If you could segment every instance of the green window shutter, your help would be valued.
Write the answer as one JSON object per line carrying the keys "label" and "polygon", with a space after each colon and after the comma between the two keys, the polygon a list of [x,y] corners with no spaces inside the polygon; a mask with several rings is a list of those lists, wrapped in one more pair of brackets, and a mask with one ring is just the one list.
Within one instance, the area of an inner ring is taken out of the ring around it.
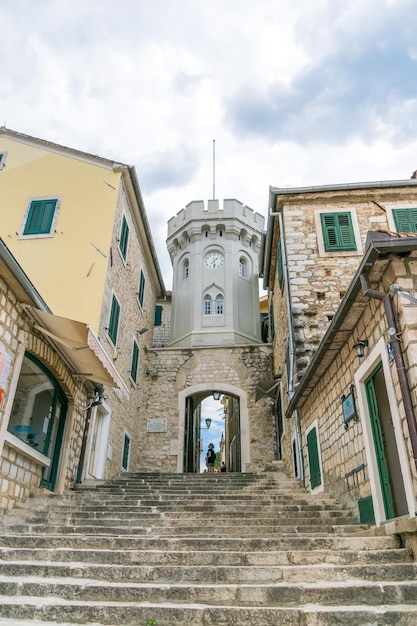
{"label": "green window shutter", "polygon": [[156,305],[155,308],[154,325],[157,326],[161,325],[162,323],[162,315],[163,307],[160,305]]}
{"label": "green window shutter", "polygon": [[56,208],[57,200],[46,200],[32,201],[29,210],[23,234],[25,235],[44,234],[50,234],[52,223]]}
{"label": "green window shutter", "polygon": [[139,284],[138,299],[141,306],[143,308],[144,298],[145,282],[145,278],[142,270],[141,269],[140,276]]}
{"label": "green window shutter", "polygon": [[397,209],[393,210],[393,215],[396,228],[397,232],[412,233],[417,233],[417,208],[412,208],[410,209]]}
{"label": "green window shutter", "polygon": [[323,233],[324,243],[324,248],[326,252],[333,251],[351,251],[357,249],[354,234],[351,215],[350,213],[324,213],[320,215]]}
{"label": "green window shutter", "polygon": [[126,260],[127,254],[128,241],[129,233],[129,229],[125,216],[123,216],[120,236],[119,243],[119,248],[121,253],[124,260]]}
{"label": "green window shutter", "polygon": [[137,378],[138,365],[139,359],[139,347],[136,341],[134,341],[133,344],[132,354],[131,369],[131,377],[134,382],[136,382]]}
{"label": "green window shutter", "polygon": [[108,330],[108,334],[110,338],[114,345],[116,345],[119,325],[120,311],[120,305],[114,295],[113,295],[111,308],[109,325]]}
{"label": "green window shutter", "polygon": [[311,488],[314,488],[321,484],[321,475],[320,468],[318,447],[317,432],[317,428],[312,428],[307,435],[307,444],[308,454],[310,473],[310,482]]}
{"label": "green window shutter", "polygon": [[278,245],[277,252],[278,276],[278,281],[280,288],[282,287],[284,275],[283,272],[282,249],[282,242],[280,238]]}
{"label": "green window shutter", "polygon": [[124,437],[123,451],[122,458],[122,468],[126,471],[128,470],[129,462],[130,444],[130,440],[129,436],[125,434]]}
{"label": "green window shutter", "polygon": [[271,341],[273,341],[275,335],[274,312],[274,308],[272,300],[271,300],[269,313],[270,327],[270,331]]}

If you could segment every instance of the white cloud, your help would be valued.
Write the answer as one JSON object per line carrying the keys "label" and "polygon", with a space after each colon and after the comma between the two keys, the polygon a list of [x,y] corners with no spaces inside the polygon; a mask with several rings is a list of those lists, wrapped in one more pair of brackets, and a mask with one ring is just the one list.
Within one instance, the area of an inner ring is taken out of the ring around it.
{"label": "white cloud", "polygon": [[0,1],[0,34],[2,42],[2,65],[0,87],[0,123],[21,132],[135,165],[167,288],[171,287],[171,265],[165,244],[167,220],[192,200],[213,197],[212,142],[216,139],[216,197],[234,197],[266,215],[269,186],[294,186],[402,178],[408,178],[417,166],[417,138],[413,127],[417,105],[415,32],[417,19],[413,0],[298,0],[250,0],[124,0],[121,5],[108,0],[74,0],[70,3],[52,0],[35,3],[29,0]]}

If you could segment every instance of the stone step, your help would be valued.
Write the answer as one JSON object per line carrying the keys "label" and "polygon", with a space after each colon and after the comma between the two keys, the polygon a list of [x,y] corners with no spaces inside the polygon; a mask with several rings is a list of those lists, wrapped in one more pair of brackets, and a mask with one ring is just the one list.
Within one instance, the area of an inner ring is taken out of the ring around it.
{"label": "stone step", "polygon": [[23,596],[50,597],[90,602],[100,598],[102,602],[142,602],[159,603],[164,602],[216,604],[220,602],[224,607],[236,605],[257,606],[300,606],[308,604],[343,605],[367,604],[372,605],[387,605],[399,603],[414,604],[417,612],[417,581],[372,581],[362,580],[332,581],[330,586],[327,581],[310,583],[292,583],[288,582],[240,584],[205,583],[148,583],[101,581],[85,578],[80,581],[75,578],[50,578],[28,577],[23,580],[19,577],[0,575],[0,596]]}
{"label": "stone step", "polygon": [[306,493],[297,482],[280,471],[261,475],[125,475],[114,481],[79,486],[62,496],[52,496],[30,501],[0,521],[0,625],[18,626],[84,624],[88,626],[146,626],[153,621],[159,626],[336,626],[381,626],[385,624],[417,625],[417,564],[410,549],[403,549],[399,536],[387,536],[355,521],[355,516],[326,494],[317,497]]}
{"label": "stone step", "polygon": [[191,550],[208,551],[212,550],[227,551],[241,550],[243,552],[247,551],[314,550],[381,550],[401,547],[399,538],[394,535],[390,536],[350,535],[345,536],[336,534],[320,535],[295,535],[249,538],[230,537],[222,538],[206,537],[203,542],[200,537],[181,537],[129,536],[106,536],[82,534],[45,534],[41,535],[25,534],[11,534],[0,534],[0,545],[4,547],[59,548],[83,548],[98,549],[102,548],[148,550],[154,549],[175,550]]}
{"label": "stone step", "polygon": [[329,607],[315,605],[304,607],[261,607],[233,606],[225,607],[221,604],[209,606],[192,604],[186,606],[176,603],[147,603],[141,606],[134,602],[112,602],[104,604],[100,601],[85,602],[79,601],[67,601],[57,598],[51,599],[27,597],[23,598],[6,597],[2,599],[2,614],[0,624],[7,626],[72,626],[76,623],[86,626],[145,626],[151,622],[159,626],[253,626],[334,626],[339,623],[345,626],[415,626],[416,606],[404,604],[395,606],[370,606],[366,605]]}
{"label": "stone step", "polygon": [[81,579],[91,585],[91,581],[131,582],[167,584],[175,580],[176,584],[180,583],[211,584],[267,584],[284,582],[293,583],[306,583],[361,580],[383,582],[393,582],[417,579],[417,563],[392,563],[382,568],[380,564],[358,565],[312,564],[278,566],[266,565],[241,565],[243,566],[216,564],[183,565],[175,564],[168,566],[157,564],[136,565],[96,564],[87,564],[83,561],[66,563],[55,563],[36,561],[0,561],[2,576],[27,580],[32,578],[53,579]]}
{"label": "stone step", "polygon": [[0,559],[4,562],[16,561],[20,563],[31,561],[53,563],[75,563],[112,565],[181,566],[263,566],[334,565],[342,566],[349,565],[372,565],[407,564],[413,562],[412,551],[406,548],[342,550],[323,549],[307,550],[270,550],[266,551],[218,550],[165,550],[165,540],[159,549],[151,550],[87,548],[83,549],[71,548],[42,548],[4,547],[0,548]]}

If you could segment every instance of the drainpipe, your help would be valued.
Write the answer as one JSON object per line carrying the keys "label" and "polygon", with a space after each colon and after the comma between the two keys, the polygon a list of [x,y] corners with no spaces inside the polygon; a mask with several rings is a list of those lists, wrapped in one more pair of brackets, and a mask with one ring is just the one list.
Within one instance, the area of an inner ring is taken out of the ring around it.
{"label": "drainpipe", "polygon": [[409,433],[415,467],[417,471],[417,424],[405,367],[403,355],[398,335],[392,301],[389,294],[371,289],[368,278],[362,273],[360,279],[364,295],[383,301],[391,340],[392,346],[404,407]]}

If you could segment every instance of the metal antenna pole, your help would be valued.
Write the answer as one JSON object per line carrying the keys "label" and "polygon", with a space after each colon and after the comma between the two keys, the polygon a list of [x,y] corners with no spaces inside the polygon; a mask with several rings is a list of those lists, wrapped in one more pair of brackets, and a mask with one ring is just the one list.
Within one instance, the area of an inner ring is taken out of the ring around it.
{"label": "metal antenna pole", "polygon": [[213,138],[213,201],[215,198],[215,141]]}

